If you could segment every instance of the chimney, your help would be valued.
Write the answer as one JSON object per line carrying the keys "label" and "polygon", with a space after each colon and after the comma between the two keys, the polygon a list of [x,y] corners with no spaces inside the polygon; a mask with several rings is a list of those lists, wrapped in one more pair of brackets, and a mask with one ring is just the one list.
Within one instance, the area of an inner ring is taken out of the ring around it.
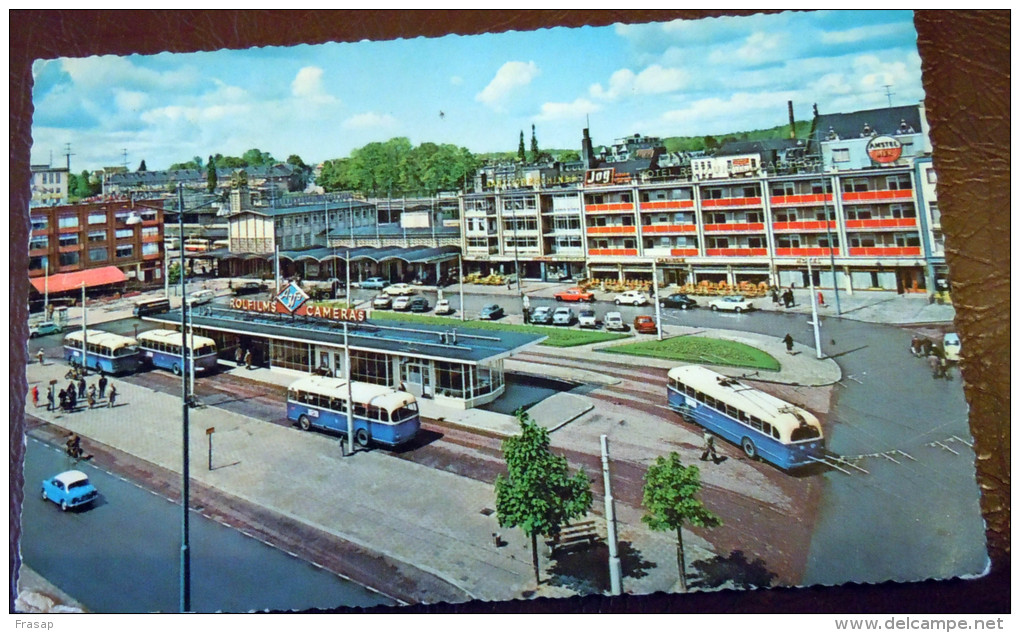
{"label": "chimney", "polygon": [[585,128],[583,131],[583,135],[581,153],[581,157],[586,169],[593,168],[594,164],[593,148],[589,134],[589,129]]}
{"label": "chimney", "polygon": [[795,140],[796,136],[796,131],[794,113],[792,99],[788,103],[788,108],[790,127],[790,138]]}

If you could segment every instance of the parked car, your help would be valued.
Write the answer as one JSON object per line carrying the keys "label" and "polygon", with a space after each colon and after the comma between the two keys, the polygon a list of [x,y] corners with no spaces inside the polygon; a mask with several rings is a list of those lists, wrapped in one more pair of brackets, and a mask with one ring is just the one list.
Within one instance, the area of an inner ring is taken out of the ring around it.
{"label": "parked car", "polygon": [[416,290],[412,285],[405,283],[396,283],[385,287],[384,292],[392,296],[410,295],[415,294]]}
{"label": "parked car", "polygon": [[620,312],[608,312],[605,316],[603,322],[605,329],[611,331],[625,331],[629,328],[624,321]]}
{"label": "parked car", "polygon": [[755,309],[752,302],[739,295],[732,295],[717,298],[710,301],[709,306],[712,311],[722,310],[731,311],[738,313]]}
{"label": "parked car", "polygon": [[381,290],[385,288],[390,284],[382,277],[370,277],[360,282],[359,287],[365,289],[374,289]]}
{"label": "parked car", "polygon": [[388,309],[392,308],[393,298],[386,294],[378,294],[373,300],[372,304],[373,308],[384,309]]}
{"label": "parked car", "polygon": [[266,292],[269,290],[269,286],[263,283],[252,281],[247,282],[243,282],[233,287],[233,294],[239,296],[243,295],[256,294]]}
{"label": "parked car", "polygon": [[479,318],[485,320],[495,320],[504,317],[504,312],[503,308],[495,304],[485,304],[480,312]]}
{"label": "parked car", "polygon": [[429,311],[430,307],[427,298],[421,295],[411,296],[407,305],[407,309],[412,312],[421,312],[421,313]]}
{"label": "parked car", "polygon": [[412,297],[409,295],[401,295],[394,298],[392,304],[392,310],[397,311],[405,311],[409,310],[409,304]]}
{"label": "parked car", "polygon": [[61,510],[65,511],[69,508],[80,506],[92,502],[98,495],[98,491],[90,482],[86,474],[76,470],[69,470],[61,473],[49,479],[42,481],[42,499],[52,501],[60,506]]}
{"label": "parked car", "polygon": [[590,308],[585,308],[580,311],[578,317],[578,325],[582,328],[597,328],[597,319],[595,310]]}
{"label": "parked car", "polygon": [[572,287],[555,293],[554,296],[557,301],[568,301],[577,302],[581,301],[592,302],[595,300],[594,294],[578,287]]}
{"label": "parked car", "polygon": [[212,290],[205,289],[199,290],[192,293],[188,296],[188,305],[195,306],[210,303],[215,298],[215,294]]}
{"label": "parked car", "polygon": [[944,335],[942,344],[946,360],[955,362],[960,360],[961,347],[962,347],[959,337],[956,333],[948,333]]}
{"label": "parked car", "polygon": [[660,301],[660,307],[678,308],[684,310],[697,307],[697,302],[686,294],[680,293],[674,293],[662,298]]}
{"label": "parked car", "polygon": [[614,302],[617,305],[630,305],[641,306],[645,305],[650,301],[644,292],[632,290],[616,295]]}
{"label": "parked car", "polygon": [[61,326],[51,321],[44,321],[29,325],[29,335],[31,339],[39,336],[43,336],[54,333],[59,333],[63,330]]}
{"label": "parked car", "polygon": [[553,312],[551,308],[547,306],[539,306],[534,308],[530,315],[530,322],[533,324],[551,324]]}
{"label": "parked car", "polygon": [[449,315],[454,313],[455,311],[450,304],[449,300],[445,299],[441,299],[437,301],[435,309],[435,314],[440,315]]}
{"label": "parked car", "polygon": [[646,333],[655,334],[657,330],[656,322],[652,316],[645,315],[641,315],[634,318],[634,328],[637,333]]}
{"label": "parked car", "polygon": [[553,313],[552,318],[552,325],[562,325],[571,326],[576,320],[576,315],[572,309],[567,307],[557,307]]}

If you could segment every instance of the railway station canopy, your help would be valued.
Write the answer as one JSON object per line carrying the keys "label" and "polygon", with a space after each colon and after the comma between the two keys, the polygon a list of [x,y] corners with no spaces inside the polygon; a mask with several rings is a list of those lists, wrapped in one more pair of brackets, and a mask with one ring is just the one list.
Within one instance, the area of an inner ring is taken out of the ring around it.
{"label": "railway station canopy", "polygon": [[[368,261],[378,263],[394,260],[400,260],[409,264],[432,264],[457,258],[460,252],[459,246],[428,247],[424,246],[400,247],[393,246],[375,247],[360,246],[356,247],[320,247],[306,249],[279,251],[280,259],[295,262],[317,262],[321,263],[332,260],[358,262]],[[258,259],[265,260],[274,258],[272,253],[256,253],[232,252],[226,249],[219,249],[201,253],[200,257],[204,259],[233,259],[251,260]]]}

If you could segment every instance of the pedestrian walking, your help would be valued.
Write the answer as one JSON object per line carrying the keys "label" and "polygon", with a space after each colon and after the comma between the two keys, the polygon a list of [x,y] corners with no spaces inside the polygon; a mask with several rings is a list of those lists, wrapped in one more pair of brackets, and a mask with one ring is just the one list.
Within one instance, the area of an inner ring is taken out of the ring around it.
{"label": "pedestrian walking", "polygon": [[47,391],[47,411],[51,411],[54,410],[54,394],[52,388]]}
{"label": "pedestrian walking", "polygon": [[947,380],[952,380],[951,376],[949,373],[949,364],[947,359],[942,355],[939,359],[939,377],[943,378]]}
{"label": "pedestrian walking", "polygon": [[89,386],[88,391],[88,396],[94,399],[96,399],[97,395],[97,388],[95,384]]}
{"label": "pedestrian walking", "polygon": [[88,407],[91,411],[94,407],[96,403],[95,391],[89,391],[87,398]]}
{"label": "pedestrian walking", "polygon": [[792,289],[787,289],[783,294],[784,307],[789,308],[793,306],[794,301],[794,297]]}
{"label": "pedestrian walking", "polygon": [[40,348],[37,353],[36,355],[39,365],[44,365],[44,350]]}
{"label": "pedestrian walking", "polygon": [[114,385],[110,385],[109,402],[108,406],[112,408],[115,404],[117,391]]}
{"label": "pedestrian walking", "polygon": [[823,294],[820,290],[817,294],[818,301],[819,305],[824,306],[825,306],[825,303]]}
{"label": "pedestrian walking", "polygon": [[934,354],[930,354],[927,358],[930,367],[932,372],[932,379],[939,379],[940,369],[940,362],[938,357]]}
{"label": "pedestrian walking", "polygon": [[244,350],[239,345],[235,352],[235,362],[237,367],[241,366],[244,356]]}
{"label": "pedestrian walking", "polygon": [[911,340],[910,345],[910,351],[913,356],[916,357],[920,356],[920,349],[921,343],[920,338],[916,335],[914,335]]}
{"label": "pedestrian walking", "polygon": [[512,283],[510,278],[508,278],[507,281],[507,288],[508,292],[512,287]]}
{"label": "pedestrian walking", "polygon": [[74,381],[73,380],[68,383],[68,385],[67,390],[68,394],[75,392],[76,388]]}
{"label": "pedestrian walking", "polygon": [[70,411],[75,411],[77,404],[77,400],[76,391],[72,388],[68,393],[68,406]]}
{"label": "pedestrian walking", "polygon": [[770,290],[773,304],[779,305],[780,301],[780,298],[778,290],[775,286],[771,286]]}
{"label": "pedestrian walking", "polygon": [[86,395],[86,382],[83,376],[82,378],[79,378],[78,385],[78,398],[84,399]]}
{"label": "pedestrian walking", "polygon": [[39,404],[39,393],[38,386],[33,385],[31,392],[31,396],[33,403],[34,407],[38,408]]}
{"label": "pedestrian walking", "polygon": [[98,382],[99,392],[99,398],[101,399],[105,398],[105,392],[107,385],[108,381],[104,373],[100,378]]}
{"label": "pedestrian walking", "polygon": [[244,362],[247,369],[252,369],[252,355],[250,349],[244,353]]}
{"label": "pedestrian walking", "polygon": [[783,339],[783,341],[786,346],[788,354],[793,354],[793,347],[794,341],[788,332]]}
{"label": "pedestrian walking", "polygon": [[718,459],[714,442],[714,435],[707,431],[704,432],[704,448],[700,458],[701,461],[706,461],[711,456],[713,463],[717,463]]}

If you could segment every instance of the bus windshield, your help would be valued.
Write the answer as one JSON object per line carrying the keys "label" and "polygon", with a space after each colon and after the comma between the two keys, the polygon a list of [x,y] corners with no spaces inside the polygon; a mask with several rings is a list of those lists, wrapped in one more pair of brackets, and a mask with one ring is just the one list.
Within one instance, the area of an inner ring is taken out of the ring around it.
{"label": "bus windshield", "polygon": [[391,419],[395,422],[397,422],[413,418],[418,414],[417,402],[412,402],[395,410],[391,414]]}

